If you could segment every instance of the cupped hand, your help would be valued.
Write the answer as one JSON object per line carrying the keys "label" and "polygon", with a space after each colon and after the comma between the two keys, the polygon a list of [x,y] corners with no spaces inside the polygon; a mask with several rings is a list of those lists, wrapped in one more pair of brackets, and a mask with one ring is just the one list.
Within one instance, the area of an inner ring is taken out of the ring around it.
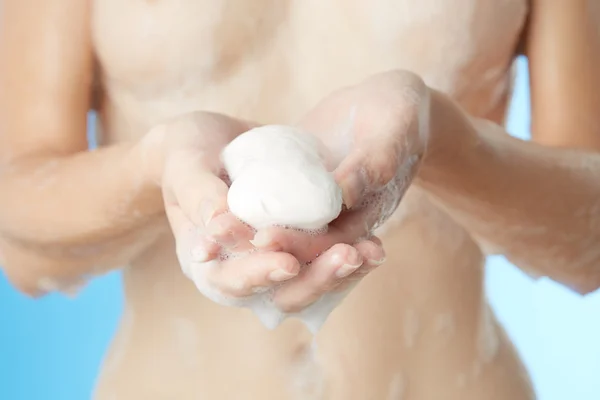
{"label": "cupped hand", "polygon": [[[316,236],[280,228],[270,228],[259,231],[253,241],[258,248],[289,252],[300,260],[310,260],[323,251],[343,243],[353,245],[369,241],[375,230],[393,214],[417,172],[427,144],[429,117],[429,90],[422,80],[412,73],[401,71],[392,71],[373,76],[357,85],[341,89],[328,96],[304,117],[299,125],[322,140],[329,153],[329,161],[337,182],[342,188],[345,208],[337,219],[330,224],[326,233]],[[383,260],[371,260],[366,266],[356,269],[347,279],[362,278]],[[377,238],[370,241],[376,248],[381,246]],[[383,255],[383,249],[377,248],[377,254]],[[303,282],[292,283],[301,286]]]}
{"label": "cupped hand", "polygon": [[[295,312],[303,309],[314,302],[324,292],[333,290],[352,272],[360,267],[368,268],[373,259],[380,260],[383,256],[378,245],[371,241],[366,241],[355,247],[342,244],[330,248],[318,257],[313,257],[309,260],[301,260],[284,250],[257,251],[250,241],[255,232],[229,212],[227,204],[228,181],[219,157],[223,148],[238,135],[252,128],[254,124],[211,113],[196,112],[178,117],[151,130],[144,140],[146,146],[160,150],[158,159],[148,159],[153,175],[162,188],[166,213],[175,238],[177,255],[183,271],[195,284],[201,293],[215,302],[225,305],[244,306],[255,295],[268,291],[274,293],[275,304],[282,312]],[[294,279],[305,284],[287,286],[285,282]],[[313,268],[300,268],[305,261],[312,261]]]}

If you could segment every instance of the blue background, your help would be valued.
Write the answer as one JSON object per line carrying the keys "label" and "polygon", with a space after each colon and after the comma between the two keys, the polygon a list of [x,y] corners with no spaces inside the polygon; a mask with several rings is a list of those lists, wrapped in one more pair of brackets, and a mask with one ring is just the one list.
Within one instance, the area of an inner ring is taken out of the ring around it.
{"label": "blue background", "polygon": [[[75,300],[53,294],[40,300],[30,300],[13,290],[3,276],[0,276],[0,399],[15,400],[83,400],[89,398],[104,353],[117,325],[123,300],[118,272],[94,280]],[[530,371],[541,400],[585,400],[600,399],[600,292],[583,298],[547,280],[542,279],[534,282],[500,257],[491,257],[488,263],[488,273],[486,284],[490,301],[514,341]],[[509,122],[509,131],[518,137],[529,138],[529,101],[525,60],[518,60],[519,74]]]}

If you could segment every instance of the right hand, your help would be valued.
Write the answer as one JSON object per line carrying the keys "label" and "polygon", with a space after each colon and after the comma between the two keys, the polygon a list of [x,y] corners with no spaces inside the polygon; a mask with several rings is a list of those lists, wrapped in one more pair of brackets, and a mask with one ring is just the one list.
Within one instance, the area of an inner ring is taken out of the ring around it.
{"label": "right hand", "polygon": [[304,291],[301,296],[292,288],[275,297],[276,306],[287,312],[299,311],[316,301],[322,294],[341,281],[338,271],[347,266],[357,267],[363,264],[363,260],[382,257],[376,245],[366,242],[356,246],[339,244],[324,252],[316,260],[300,260],[304,262],[312,261],[310,274],[300,274],[300,261],[286,251],[256,251],[251,242],[256,232],[229,212],[227,202],[228,183],[220,159],[221,150],[232,140],[256,125],[217,114],[197,112],[178,117],[151,130],[141,142],[159,156],[148,159],[151,174],[159,183],[162,189],[165,209],[176,243],[177,256],[183,271],[194,283],[204,296],[222,305],[245,306],[250,297],[273,288],[286,289],[284,283],[296,277],[314,281],[314,291]]}

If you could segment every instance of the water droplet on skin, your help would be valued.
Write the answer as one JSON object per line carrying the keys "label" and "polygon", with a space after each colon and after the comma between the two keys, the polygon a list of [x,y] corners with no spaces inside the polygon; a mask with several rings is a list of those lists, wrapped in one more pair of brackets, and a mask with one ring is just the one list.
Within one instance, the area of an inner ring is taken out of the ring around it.
{"label": "water droplet on skin", "polygon": [[499,350],[500,346],[500,338],[497,331],[497,327],[493,313],[493,312],[487,304],[484,304],[481,319],[477,346],[480,359],[484,364],[493,361]]}
{"label": "water droplet on skin", "polygon": [[456,328],[453,314],[449,312],[443,313],[436,316],[434,322],[434,328],[435,332],[442,335],[447,338],[454,334]]}
{"label": "water droplet on skin", "polygon": [[180,317],[174,317],[171,322],[175,334],[177,347],[179,354],[185,365],[191,368],[196,366],[199,363],[198,356],[199,338],[200,336],[197,331],[196,326],[192,320]]}
{"label": "water droplet on skin", "polygon": [[457,387],[462,388],[464,388],[465,387],[467,382],[467,378],[466,374],[462,373],[458,375],[457,380]]}
{"label": "water droplet on skin", "polygon": [[407,309],[404,320],[404,335],[405,343],[406,347],[410,349],[415,345],[419,332],[419,318],[416,311],[413,309]]}
{"label": "water droplet on skin", "polygon": [[61,293],[70,298],[76,298],[79,293],[86,285],[86,280],[82,280],[82,281],[72,284],[65,286],[61,289]]}
{"label": "water droplet on skin", "polygon": [[124,311],[120,328],[117,332],[114,342],[104,362],[103,374],[109,374],[118,372],[121,365],[125,359],[125,355],[130,347],[130,343],[133,336],[133,333],[135,321],[135,311],[130,307],[126,307]]}
{"label": "water droplet on skin", "polygon": [[44,294],[48,294],[54,292],[59,292],[71,298],[75,297],[79,292],[86,284],[86,277],[81,277],[76,280],[66,281],[61,281],[48,277],[43,277],[38,280],[36,285],[38,290],[39,290]]}
{"label": "water droplet on skin", "polygon": [[44,293],[49,293],[53,292],[58,291],[60,287],[59,283],[55,280],[51,278],[47,277],[41,277],[37,282],[37,288]]}
{"label": "water droplet on skin", "polygon": [[301,346],[296,353],[296,357],[292,361],[289,372],[292,396],[300,400],[318,399],[321,400],[323,395],[325,382],[324,373],[322,366],[318,359],[317,347],[314,337],[312,343]]}
{"label": "water droplet on skin", "polygon": [[407,391],[407,381],[405,377],[402,373],[395,373],[390,383],[388,395],[387,400],[402,400],[405,398]]}

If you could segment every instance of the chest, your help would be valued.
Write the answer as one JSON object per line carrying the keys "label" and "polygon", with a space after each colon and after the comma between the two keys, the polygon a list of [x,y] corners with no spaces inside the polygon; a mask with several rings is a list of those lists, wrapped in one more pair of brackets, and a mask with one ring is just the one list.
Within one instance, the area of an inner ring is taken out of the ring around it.
{"label": "chest", "polygon": [[418,73],[432,86],[468,103],[470,95],[487,91],[504,78],[525,19],[527,0],[172,0],[98,0],[94,2],[93,24],[94,42],[108,93],[113,102],[146,104],[160,114],[174,112],[169,107],[205,109],[270,120],[293,118],[295,111],[302,112],[331,90],[357,81],[372,73],[395,68],[407,69]]}

